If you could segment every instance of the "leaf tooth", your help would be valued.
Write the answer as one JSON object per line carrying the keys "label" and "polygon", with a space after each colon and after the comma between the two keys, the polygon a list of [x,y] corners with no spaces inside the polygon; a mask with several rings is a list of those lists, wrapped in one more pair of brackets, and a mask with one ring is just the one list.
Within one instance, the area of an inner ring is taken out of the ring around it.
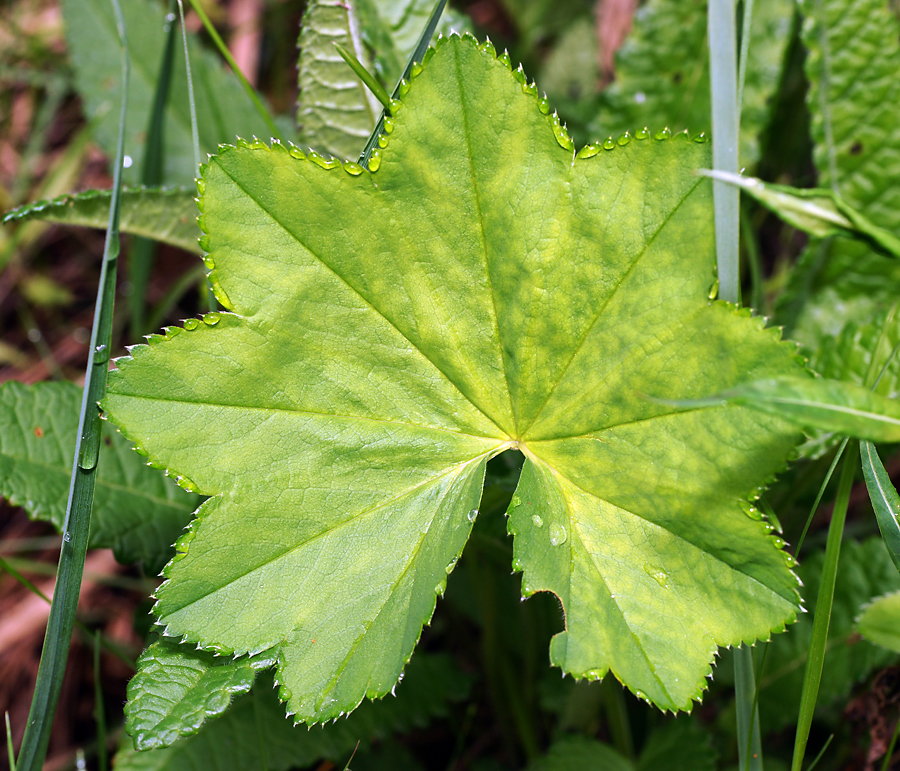
{"label": "leaf tooth", "polygon": [[496,58],[496,51],[494,46],[489,37],[486,37],[484,42],[478,45],[479,50],[490,55],[491,57]]}
{"label": "leaf tooth", "polygon": [[595,143],[591,143],[581,148],[576,155],[576,159],[587,159],[595,156],[600,153],[601,145]]}
{"label": "leaf tooth", "polygon": [[668,126],[666,126],[654,135],[654,139],[659,141],[663,141],[669,139],[672,135],[671,131]]}
{"label": "leaf tooth", "polygon": [[288,148],[290,156],[298,160],[306,160],[306,155],[299,146],[289,141],[288,144]]}

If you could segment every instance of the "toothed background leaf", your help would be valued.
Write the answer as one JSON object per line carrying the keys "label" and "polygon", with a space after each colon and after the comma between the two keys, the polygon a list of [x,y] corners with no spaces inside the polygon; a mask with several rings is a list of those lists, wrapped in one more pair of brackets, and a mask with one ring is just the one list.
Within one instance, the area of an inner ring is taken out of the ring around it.
{"label": "toothed background leaf", "polygon": [[[120,232],[146,237],[201,255],[198,239],[201,234],[196,224],[197,211],[195,187],[157,189],[135,188],[122,190],[120,202],[121,208]],[[77,226],[105,229],[108,225],[111,191],[91,190],[85,192],[33,203],[8,212],[3,219],[4,223],[35,220]]]}
{"label": "toothed background leaf", "polygon": [[[95,120],[94,137],[109,157],[113,157],[118,128],[118,110],[113,108],[120,102],[120,47],[114,16],[105,0],[64,0],[63,7],[66,37],[75,73],[75,79],[88,120]],[[165,43],[165,5],[148,0],[121,0],[132,63],[129,85],[125,151],[133,164],[122,173],[124,184],[137,184],[140,179],[146,134]],[[268,127],[231,73],[226,72],[218,55],[199,46],[193,34],[188,35],[201,153],[214,153],[219,143],[234,142],[236,136],[269,138]],[[176,53],[165,123],[165,152],[163,178],[164,184],[191,184],[196,174],[194,159],[183,46],[179,45]]]}
{"label": "toothed background leaf", "polygon": [[[312,0],[306,8],[298,42],[300,53],[298,67],[299,98],[297,120],[300,127],[299,142],[319,152],[354,161],[358,158],[382,111],[382,106],[336,51],[334,43],[342,45],[379,79],[388,92],[392,91],[434,7],[432,0]],[[445,34],[468,31],[470,27],[467,19],[451,9],[445,9],[437,30]]]}
{"label": "toothed background leaf", "polygon": [[[900,170],[900,77],[900,24],[885,0],[819,0],[800,4],[804,15],[803,40],[808,49],[806,71],[810,84],[808,104],[811,113],[815,162],[821,187],[831,187],[876,225],[896,234],[900,229],[900,187],[896,183]],[[811,244],[802,256],[780,307],[779,318],[788,328],[791,336],[813,350],[828,348],[847,322],[866,324],[885,312],[900,294],[900,262],[872,252],[865,244],[838,238]]]}
{"label": "toothed background leaf", "polygon": [[866,639],[879,646],[895,653],[900,653],[900,590],[875,599],[864,608],[857,621],[857,631]]}
{"label": "toothed background leaf", "polygon": [[599,677],[610,666],[628,687],[668,709],[687,708],[701,690],[716,647],[764,637],[793,619],[798,593],[784,554],[748,502],[784,463],[798,436],[786,423],[742,407],[680,412],[643,396],[697,397],[757,377],[802,373],[792,351],[762,320],[707,299],[714,269],[710,183],[693,172],[709,162],[708,147],[685,139],[645,140],[576,162],[560,128],[510,69],[467,37],[442,42],[397,112],[394,132],[376,173],[349,174],[286,148],[255,143],[222,152],[203,173],[201,206],[219,299],[236,312],[134,350],[112,377],[106,407],[142,449],[211,499],[181,543],[155,608],[168,633],[227,653],[278,649],[282,696],[299,719],[321,722],[389,690],[404,665],[470,532],[488,457],[518,443],[528,459],[511,512],[516,569],[524,571],[523,592],[553,590],[565,606],[567,629],[551,645],[551,660],[577,676]]}
{"label": "toothed background leaf", "polygon": [[[0,494],[14,504],[23,506],[31,517],[51,522],[61,530],[65,515],[83,390],[68,382],[41,383],[31,386],[11,381],[0,386]],[[104,423],[101,453],[92,514],[90,547],[112,548],[117,560],[124,563],[142,561],[147,574],[156,575],[173,553],[172,546],[200,501],[200,497],[182,491],[160,471],[149,468],[128,442],[109,423]]]}
{"label": "toothed background leaf", "polygon": [[[615,81],[601,94],[599,110],[588,128],[592,138],[617,137],[626,131],[634,132],[647,125],[654,132],[668,126],[673,132],[688,129],[692,134],[711,131],[711,112],[707,36],[707,2],[703,0],[649,0],[636,13],[632,32],[616,56]],[[771,98],[777,88],[790,35],[794,3],[790,0],[768,0],[755,3],[751,32],[750,52],[742,101],[740,160],[742,165],[754,165],[759,155],[759,136],[769,123]]]}
{"label": "toothed background leaf", "polygon": [[441,655],[420,655],[409,665],[406,679],[396,688],[396,696],[365,704],[349,717],[321,727],[294,726],[284,716],[284,707],[277,700],[270,673],[261,674],[251,693],[238,696],[225,714],[205,722],[194,735],[182,738],[170,747],[138,752],[126,740],[116,756],[115,771],[194,771],[199,768],[209,771],[276,771],[309,766],[320,759],[344,764],[359,740],[361,745],[352,767],[364,770],[372,741],[421,727],[447,714],[447,703],[465,698],[470,686],[470,678],[458,670],[448,657]]}
{"label": "toothed background leaf", "polygon": [[[828,710],[841,709],[845,698],[853,686],[875,670],[890,664],[897,658],[894,654],[859,638],[855,631],[855,622],[861,610],[872,598],[900,588],[900,576],[890,559],[881,538],[874,538],[862,542],[846,541],[843,545],[838,569],[833,608],[828,635],[825,676],[821,681],[818,702],[820,714],[827,714]],[[812,629],[812,621],[823,562],[823,552],[817,552],[801,562],[798,572],[804,585],[801,590],[807,610],[785,634],[776,636],[769,645],[764,670],[758,674],[760,691],[759,708],[763,731],[777,730],[796,721],[803,676]]]}

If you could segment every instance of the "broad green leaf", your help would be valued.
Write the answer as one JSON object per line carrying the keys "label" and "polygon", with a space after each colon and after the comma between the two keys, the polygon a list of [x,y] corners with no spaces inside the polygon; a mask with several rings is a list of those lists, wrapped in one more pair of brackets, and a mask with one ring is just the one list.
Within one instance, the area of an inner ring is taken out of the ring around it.
{"label": "broad green leaf", "polygon": [[[122,190],[120,232],[154,239],[199,254],[198,238],[201,234],[196,224],[196,191],[190,188],[169,188],[155,189],[133,188]],[[107,228],[111,193],[107,190],[92,190],[81,193],[66,195],[21,207],[4,214],[3,223],[34,220],[103,229]]]}
{"label": "broad green leaf", "polygon": [[801,374],[793,349],[749,314],[707,299],[714,270],[710,183],[693,172],[709,162],[707,146],[683,139],[636,141],[612,151],[573,153],[569,139],[523,79],[473,39],[452,37],[439,44],[398,110],[390,143],[369,172],[260,142],[223,150],[204,171],[200,204],[216,295],[231,310],[134,348],[113,376],[104,409],[150,457],[211,498],[181,542],[155,606],[166,633],[224,653],[277,651],[282,698],[301,721],[324,721],[390,689],[403,669],[468,536],[478,507],[486,459],[514,447],[527,457],[509,519],[524,592],[553,591],[566,612],[566,631],[553,638],[551,661],[577,677],[600,677],[609,668],[630,688],[664,708],[686,709],[700,693],[717,647],[766,637],[794,618],[798,593],[786,557],[748,502],[784,463],[798,436],[789,423],[740,406],[680,411],[645,397],[691,398],[732,387],[747,379]]}
{"label": "broad green leaf", "polygon": [[[344,46],[361,63],[381,78],[388,92],[392,91],[428,20],[434,4],[431,0],[312,0],[306,7],[298,43],[299,50],[298,77],[299,92],[297,121],[300,126],[299,142],[327,155],[353,160],[359,156],[382,111],[380,102],[362,83],[335,50],[334,43]],[[446,10],[437,28],[445,33],[468,30],[468,23],[458,13]]]}
{"label": "broad green leaf", "polygon": [[[673,131],[687,129],[693,134],[710,131],[711,124],[707,37],[707,0],[649,0],[636,12],[633,31],[617,54],[615,80],[602,95],[598,113],[590,128],[592,136],[617,136],[626,131],[635,132],[648,125],[655,131],[667,126]],[[769,122],[769,102],[779,83],[784,55],[790,36],[793,3],[789,0],[772,0],[755,3],[751,33],[750,52],[743,95],[740,158],[743,165],[755,164],[759,153],[757,137]]]}
{"label": "broad green leaf", "polygon": [[[15,505],[23,506],[32,518],[50,521],[61,531],[65,517],[82,394],[81,388],[67,382],[41,383],[31,386],[11,381],[0,386],[0,495]],[[147,572],[155,575],[172,555],[172,545],[188,522],[199,501],[198,496],[186,493],[164,478],[161,472],[147,468],[128,442],[108,424],[103,426],[103,440],[94,497],[90,546],[97,548],[113,548],[117,560],[124,563],[142,561]]]}
{"label": "broad green leaf", "polygon": [[[114,17],[105,0],[65,0],[63,7],[67,41],[75,72],[75,79],[88,119],[97,120],[94,136],[99,144],[111,157],[118,131],[118,114],[112,107],[120,102],[119,89],[120,50]],[[132,163],[122,176],[127,184],[135,184],[140,180],[146,132],[165,42],[166,13],[164,4],[147,0],[121,0],[132,60],[125,151]],[[189,45],[201,151],[212,154],[220,143],[235,141],[235,136],[269,138],[269,130],[233,75],[227,73],[217,55],[201,48],[191,35]],[[165,164],[163,179],[166,184],[190,184],[196,175],[184,59],[180,52],[176,59],[165,123]]]}
{"label": "broad green leaf", "polygon": [[310,730],[284,719],[284,709],[276,698],[271,676],[265,672],[250,693],[237,696],[229,709],[222,715],[206,721],[195,734],[182,738],[167,748],[138,751],[125,742],[115,758],[116,771],[277,771],[308,766],[322,760],[344,763],[358,742],[362,741],[359,752],[365,754],[371,741],[423,726],[447,714],[447,703],[465,698],[470,685],[470,679],[458,670],[446,656],[425,654],[409,664],[407,678],[397,687],[396,696],[363,705],[351,716],[324,727]]}
{"label": "broad green leaf", "polygon": [[900,403],[893,399],[888,399],[866,388],[847,382],[817,378],[784,377],[753,381],[707,398],[670,402],[687,407],[701,407],[722,404],[742,404],[778,416],[802,426],[880,442],[900,442]]}
{"label": "broad green leaf", "polygon": [[865,217],[843,201],[835,191],[824,189],[799,189],[788,186],[768,184],[759,179],[714,170],[706,173],[710,178],[721,180],[739,187],[790,224],[818,238],[840,235],[863,241],[871,248],[886,256],[900,258],[900,242],[888,232],[874,225]]}
{"label": "broad green leaf", "polygon": [[[895,128],[900,122],[900,80],[896,76],[900,63],[900,23],[883,0],[807,0],[800,7],[806,17],[802,39],[807,48],[806,73],[811,85],[807,102],[812,115],[811,128],[820,187],[828,187],[877,226],[897,235],[900,231],[900,187],[895,183],[900,175],[900,136]],[[795,270],[779,314],[793,337],[813,350],[823,344],[828,345],[850,319],[864,325],[893,304],[900,292],[900,264],[873,252],[867,245],[839,240],[811,245]]]}
{"label": "broad green leaf", "polygon": [[896,653],[900,653],[900,590],[874,600],[864,608],[857,622],[857,630],[865,638],[873,643]]}
{"label": "broad green leaf", "polygon": [[896,567],[900,571],[900,511],[900,498],[875,449],[871,442],[860,442],[860,451],[863,472],[872,505],[887,549]]}
{"label": "broad green leaf", "polygon": [[[853,686],[875,670],[891,663],[896,656],[860,638],[855,632],[855,622],[863,606],[873,598],[900,589],[900,576],[890,559],[881,538],[876,537],[863,542],[848,540],[843,545],[839,564],[825,660],[825,675],[821,680],[818,701],[820,713],[836,704],[842,709]],[[808,612],[801,615],[785,634],[776,636],[769,644],[763,671],[758,673],[760,692],[760,719],[765,732],[796,724],[803,674],[807,658],[823,560],[823,552],[817,552],[801,562],[798,573],[803,583],[802,593]]]}
{"label": "broad green leaf", "polygon": [[263,656],[246,659],[222,659],[205,652],[187,649],[167,640],[150,644],[137,661],[137,673],[128,684],[128,699],[125,710],[127,720],[126,729],[133,739],[135,748],[141,751],[169,746],[183,736],[196,734],[206,720],[222,713],[229,707],[234,695],[249,691],[255,680],[257,671],[273,666],[276,662]]}

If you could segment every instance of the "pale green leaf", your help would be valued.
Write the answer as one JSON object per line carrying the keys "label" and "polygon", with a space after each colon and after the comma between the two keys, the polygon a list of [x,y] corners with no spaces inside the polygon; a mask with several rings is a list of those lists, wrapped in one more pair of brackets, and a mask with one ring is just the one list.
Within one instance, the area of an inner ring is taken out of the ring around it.
{"label": "pale green leaf", "polygon": [[[883,0],[807,0],[800,5],[804,16],[803,41],[807,48],[806,73],[810,83],[809,103],[815,163],[819,174],[819,186],[831,188],[872,223],[896,235],[900,229],[900,134],[896,129],[900,119],[900,23]],[[794,274],[780,314],[792,336],[813,350],[823,344],[828,345],[850,319],[863,325],[888,308],[900,293],[900,264],[873,252],[867,245],[840,240],[811,245]]]}
{"label": "pale green leaf", "polygon": [[261,674],[258,683],[250,693],[238,695],[226,713],[205,722],[195,734],[182,738],[169,747],[137,752],[128,740],[120,749],[115,760],[116,771],[282,771],[326,760],[343,764],[361,739],[359,753],[366,755],[371,741],[425,726],[433,720],[446,715],[448,702],[465,698],[471,680],[458,670],[447,657],[425,654],[409,664],[407,678],[397,687],[396,696],[364,705],[351,716],[334,724],[310,730],[284,719],[284,708],[276,698],[270,674]]}
{"label": "pale green leaf", "polygon": [[[61,531],[65,517],[82,394],[81,388],[67,382],[41,383],[31,386],[11,381],[0,386],[0,495],[15,505],[23,506],[32,518],[50,521]],[[92,513],[90,546],[97,548],[112,548],[119,562],[143,561],[146,572],[155,575],[172,554],[172,545],[189,520],[199,501],[198,496],[186,493],[165,478],[161,472],[148,468],[126,440],[109,425],[105,423]]]}
{"label": "pale green leaf", "polygon": [[[855,631],[855,621],[862,607],[874,597],[900,589],[900,576],[890,559],[881,538],[873,538],[863,542],[848,540],[843,544],[839,563],[825,658],[825,676],[821,680],[818,701],[820,712],[837,704],[842,709],[852,687],[875,670],[888,665],[895,659],[894,655],[858,637]],[[822,568],[824,552],[818,552],[801,562],[798,573],[803,582],[802,592],[807,610],[785,634],[776,636],[769,644],[764,669],[758,673],[760,692],[760,718],[764,732],[796,724],[801,690],[811,637],[812,623]]]}
{"label": "pale green leaf", "polygon": [[181,737],[197,733],[207,719],[223,713],[230,705],[234,695],[250,691],[258,670],[271,667],[276,661],[263,657],[223,660],[207,652],[192,650],[168,641],[160,641],[149,646],[138,659],[136,675],[129,681],[126,709],[126,729],[133,739],[135,748],[141,751],[169,746]]}
{"label": "pale green leaf", "polygon": [[786,558],[749,502],[784,463],[798,436],[789,423],[752,409],[725,407],[684,412],[649,400],[645,394],[687,399],[736,386],[745,380],[802,373],[793,351],[757,318],[707,299],[714,266],[710,183],[694,173],[709,162],[708,146],[683,139],[635,141],[614,151],[574,155],[570,141],[521,76],[470,38],[448,38],[437,47],[396,114],[394,133],[373,172],[328,163],[295,149],[247,142],[212,159],[201,181],[201,208],[218,298],[232,310],[138,345],[112,376],[105,410],[148,455],[212,499],[203,505],[159,591],[156,610],[167,633],[225,653],[277,651],[282,697],[301,721],[324,721],[390,689],[403,669],[471,530],[488,458],[515,447],[527,458],[509,521],[525,594],[552,590],[564,605],[567,629],[552,642],[551,660],[576,677],[599,677],[610,668],[630,688],[669,709],[687,708],[700,693],[717,647],[767,637],[794,617],[798,593]]}
{"label": "pale green leaf", "polygon": [[[198,239],[201,234],[196,224],[196,191],[191,188],[168,188],[156,189],[132,188],[122,190],[121,201],[120,232],[149,238],[200,254]],[[4,214],[3,223],[36,220],[61,224],[105,229],[108,223],[111,192],[106,190],[91,190],[82,193],[66,195],[26,205]]]}
{"label": "pale green leaf", "polygon": [[880,442],[900,442],[900,402],[886,398],[866,388],[847,382],[817,378],[786,377],[752,381],[708,398],[668,402],[687,407],[700,407],[727,404],[742,404],[790,420],[802,426]]}
{"label": "pale green leaf", "polygon": [[874,600],[864,608],[857,622],[857,630],[865,638],[873,643],[896,653],[900,653],[900,590]]}
{"label": "pale green leaf", "polygon": [[[637,10],[632,32],[616,55],[615,80],[602,96],[598,113],[590,128],[593,137],[617,136],[626,131],[636,132],[646,125],[656,132],[667,125],[673,132],[687,129],[693,134],[710,131],[711,125],[711,107],[707,39],[707,0],[650,0]],[[755,3],[751,33],[749,58],[743,95],[740,156],[742,166],[754,164],[759,156],[758,136],[769,122],[769,102],[779,83],[785,50],[789,40],[794,3],[789,0],[772,0]]]}
{"label": "pale green leaf", "polygon": [[[120,104],[120,47],[114,16],[105,0],[66,0],[62,3],[68,46],[75,72],[75,80],[88,118],[96,122],[93,135],[102,148],[111,156],[118,132],[118,113],[112,106]],[[146,133],[165,43],[166,5],[150,0],[121,0],[132,63],[129,85],[125,151],[133,164],[122,173],[126,184],[136,184],[140,178]],[[189,47],[197,113],[201,117],[198,127],[201,152],[213,153],[221,142],[235,142],[235,136],[269,138],[267,125],[241,88],[236,78],[226,71],[218,55],[199,46],[194,35],[189,35]],[[196,175],[184,59],[180,45],[175,61],[165,123],[165,163],[162,180],[167,184],[190,184]]]}
{"label": "pale green leaf", "polygon": [[875,449],[871,442],[861,442],[860,451],[863,472],[872,505],[887,549],[896,567],[900,571],[900,511],[900,498]]}

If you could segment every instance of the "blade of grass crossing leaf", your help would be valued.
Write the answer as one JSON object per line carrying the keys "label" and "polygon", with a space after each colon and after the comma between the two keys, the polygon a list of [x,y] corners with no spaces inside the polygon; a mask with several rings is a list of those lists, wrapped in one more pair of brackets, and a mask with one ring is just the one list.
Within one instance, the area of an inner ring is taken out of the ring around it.
{"label": "blade of grass crossing leaf", "polygon": [[93,665],[94,669],[94,694],[95,698],[94,713],[97,729],[97,763],[99,771],[107,771],[108,767],[107,746],[107,733],[103,700],[103,694],[100,676],[100,659],[101,637],[100,631],[96,629],[94,637]]}
{"label": "blade of grass crossing leaf", "polygon": [[870,498],[882,536],[891,558],[899,572],[900,570],[900,510],[900,498],[890,479],[872,442],[862,441],[860,447],[863,473]]}
{"label": "blade of grass crossing leaf", "polygon": [[[438,0],[426,26],[423,30],[416,47],[410,56],[402,74],[392,93],[392,99],[396,99],[399,94],[401,83],[409,78],[413,65],[417,62],[422,62],[426,51],[448,0]],[[383,130],[385,115],[383,111],[359,158],[359,164],[367,169],[379,137]]]}
{"label": "blade of grass crossing leaf", "polygon": [[101,422],[97,404],[105,394],[111,338],[119,242],[118,229],[121,183],[124,155],[125,124],[130,64],[121,9],[117,0],[112,0],[122,47],[122,77],[123,83],[118,142],[114,168],[113,192],[92,331],[71,483],[56,583],[33,697],[16,771],[37,771],[42,767],[61,690],[76,613],[90,529],[90,519],[101,432]]}
{"label": "blade of grass crossing leaf", "polygon": [[255,90],[249,82],[231,55],[227,47],[206,14],[198,0],[190,0],[191,4],[219,51],[239,80],[246,93],[269,128],[273,137],[282,140],[280,133],[268,111],[263,104]]}
{"label": "blade of grass crossing leaf", "polygon": [[801,771],[807,745],[822,675],[833,601],[841,544],[848,505],[856,468],[856,459],[855,445],[851,445],[851,449],[845,456],[827,539],[825,558],[816,605],[812,634],[804,676],[791,771]]}
{"label": "blade of grass crossing leaf", "polygon": [[356,57],[340,44],[334,42],[333,45],[343,59],[371,92],[375,95],[386,111],[390,114],[391,102],[390,97],[378,81],[368,71]]}

